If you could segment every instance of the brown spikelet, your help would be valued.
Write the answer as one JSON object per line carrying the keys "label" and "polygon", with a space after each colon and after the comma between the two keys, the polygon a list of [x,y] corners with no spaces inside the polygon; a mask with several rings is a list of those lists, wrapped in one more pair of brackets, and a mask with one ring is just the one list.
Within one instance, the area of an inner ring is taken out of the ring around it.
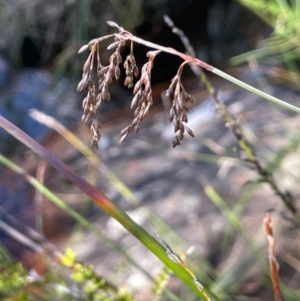
{"label": "brown spikelet", "polygon": [[172,143],[174,149],[178,145],[180,145],[180,143],[184,138],[184,133],[186,132],[192,137],[194,137],[194,132],[185,124],[188,122],[188,118],[186,114],[188,110],[188,104],[193,102],[193,98],[186,92],[181,82],[180,76],[184,62],[179,68],[177,75],[173,78],[169,87],[166,92],[166,96],[174,98],[173,100],[169,115],[169,121],[173,123],[174,128],[175,136]]}
{"label": "brown spikelet", "polygon": [[[125,45],[125,41],[116,37],[114,42],[109,45],[107,49],[115,49],[115,50],[110,57],[108,66],[103,66],[100,60],[100,52],[98,42],[102,41],[105,37],[97,39],[91,40],[88,44],[83,46],[79,50],[80,53],[90,48],[90,53],[83,67],[82,78],[77,87],[77,91],[81,91],[88,87],[88,92],[82,103],[83,110],[82,121],[87,122],[92,116],[93,120],[90,129],[92,133],[91,145],[97,148],[101,136],[100,131],[101,125],[97,118],[101,105],[104,100],[108,101],[110,100],[109,85],[112,84],[114,77],[117,81],[122,73],[119,66],[122,62],[122,58],[120,53],[121,47]],[[96,60],[97,67],[95,71],[93,69]],[[95,77],[98,81],[93,81]],[[113,22],[108,25],[112,26]]]}
{"label": "brown spikelet", "polygon": [[[124,85],[130,88],[133,86],[133,80],[134,76],[137,77],[138,77],[139,73],[139,70],[136,64],[136,61],[133,52],[133,43],[131,43],[131,45],[130,54],[127,56],[123,66],[124,66],[126,74],[126,79],[125,77]],[[134,92],[133,92],[134,94],[136,93]]]}
{"label": "brown spikelet", "polygon": [[[161,51],[152,51],[147,53],[149,60],[142,68],[141,72],[141,76],[135,85],[133,90],[134,96],[131,103],[131,108],[137,107],[135,111],[134,116],[135,117],[130,125],[121,131],[121,138],[119,142],[121,143],[125,140],[128,133],[133,130],[137,134],[139,130],[140,124],[144,117],[148,114],[150,107],[153,103],[152,97],[151,80],[151,72],[153,65],[153,61],[155,57]],[[135,66],[133,65],[133,61],[129,54],[124,64],[127,72],[128,81],[132,84]],[[122,134],[125,132],[127,134]],[[125,83],[126,85],[126,78]],[[135,59],[134,62],[135,65]]]}
{"label": "brown spikelet", "polygon": [[[135,109],[134,114],[134,118],[129,126],[122,130],[120,134],[120,143],[125,140],[129,132],[134,131],[137,135],[142,121],[148,113],[153,103],[151,83],[151,73],[154,59],[162,50],[155,50],[147,52],[148,61],[142,68],[140,77],[134,85],[134,78],[138,78],[140,72],[135,59],[133,51],[133,46],[134,36],[129,32],[125,30],[114,22],[108,21],[108,25],[117,28],[119,32],[114,34],[97,38],[82,46],[78,52],[81,53],[88,49],[90,53],[83,67],[82,77],[77,87],[78,92],[88,88],[87,94],[82,103],[83,112],[82,121],[87,122],[91,117],[93,120],[90,129],[92,134],[91,145],[97,147],[101,135],[100,133],[101,125],[97,118],[100,109],[103,101],[110,101],[111,97],[109,87],[114,81],[119,79],[121,75],[121,71],[120,66],[125,68],[125,78],[124,85],[129,88],[133,88],[133,98],[131,102],[131,109]],[[188,133],[191,137],[195,137],[193,131],[187,126],[188,118],[186,114],[188,110],[188,104],[193,102],[192,98],[185,90],[180,79],[183,66],[189,61],[185,60],[183,64],[180,66],[176,75],[172,80],[168,89],[165,94],[172,99],[172,104],[169,116],[169,121],[173,123],[175,135],[173,142],[173,147],[179,145],[184,138],[184,134]],[[99,44],[101,41],[113,37],[115,38],[106,49],[114,51],[109,58],[109,64],[105,66],[101,62]],[[130,52],[127,56],[123,64],[122,63],[121,49],[127,40],[130,40]],[[140,39],[136,40],[139,44]]]}

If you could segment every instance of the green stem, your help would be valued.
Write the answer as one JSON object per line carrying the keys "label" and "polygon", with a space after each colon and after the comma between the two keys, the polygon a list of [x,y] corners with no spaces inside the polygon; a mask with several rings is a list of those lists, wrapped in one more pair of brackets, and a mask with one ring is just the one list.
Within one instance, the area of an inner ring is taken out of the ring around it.
{"label": "green stem", "polygon": [[285,108],[293,111],[297,113],[300,113],[300,108],[297,107],[288,103],[268,94],[261,91],[227,74],[216,68],[215,67],[212,71],[212,72],[237,85],[255,94],[272,102]]}
{"label": "green stem", "polygon": [[164,52],[172,54],[180,57],[184,60],[190,63],[195,64],[231,82],[257,95],[285,108],[293,111],[300,114],[300,108],[297,107],[277,98],[272,96],[257,89],[249,85],[210,65],[198,59],[191,56],[178,51],[170,47],[165,47],[142,39],[134,36],[130,33],[125,31],[120,33],[117,37],[123,36],[124,40],[130,40],[148,47],[160,50]]}

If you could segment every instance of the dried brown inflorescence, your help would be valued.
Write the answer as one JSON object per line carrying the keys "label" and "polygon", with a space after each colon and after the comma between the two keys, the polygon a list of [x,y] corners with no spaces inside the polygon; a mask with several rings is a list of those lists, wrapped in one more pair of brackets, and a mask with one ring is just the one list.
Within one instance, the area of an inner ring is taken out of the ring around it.
{"label": "dried brown inflorescence", "polygon": [[[90,49],[90,54],[83,67],[82,78],[78,85],[77,90],[80,91],[88,87],[88,92],[82,103],[83,109],[82,121],[87,122],[92,116],[93,120],[90,129],[92,133],[91,145],[97,147],[101,136],[100,133],[101,123],[98,121],[97,116],[103,100],[110,101],[110,94],[107,87],[113,82],[113,78],[119,79],[121,73],[119,66],[122,62],[122,58],[120,52],[121,47],[125,45],[125,41],[115,38],[115,42],[108,47],[109,49],[116,48],[114,52],[110,57],[108,66],[103,66],[100,59],[99,42],[97,39],[90,41],[88,45],[83,46],[79,51],[80,53],[88,48]],[[94,63],[95,59],[97,62],[96,74],[93,73]],[[97,81],[95,85],[94,77],[97,76]]]}
{"label": "dried brown inflorescence", "polygon": [[140,124],[144,117],[148,114],[150,107],[153,103],[152,95],[151,82],[151,70],[153,66],[153,61],[155,57],[161,51],[149,51],[146,56],[149,57],[149,61],[142,67],[140,79],[135,84],[133,91],[134,96],[131,103],[131,109],[136,108],[134,114],[134,118],[131,124],[122,130],[120,134],[121,136],[120,143],[124,141],[127,135],[130,131],[134,130],[137,135],[139,130]]}
{"label": "dried brown inflorescence", "polygon": [[[97,148],[101,136],[100,132],[101,124],[97,118],[102,102],[110,100],[109,86],[114,79],[118,80],[121,73],[120,66],[122,62],[120,51],[127,40],[131,40],[130,54],[127,56],[123,65],[126,75],[124,85],[130,88],[134,86],[133,91],[134,96],[131,103],[131,109],[135,108],[134,118],[130,125],[123,129],[120,134],[120,143],[125,140],[129,132],[134,130],[137,135],[141,122],[148,113],[153,103],[151,84],[151,71],[153,67],[154,58],[162,51],[159,50],[147,52],[148,62],[142,67],[140,79],[134,84],[134,77],[137,78],[139,74],[139,70],[137,66],[133,51],[133,47],[132,34],[126,31],[113,22],[108,22],[109,25],[118,28],[119,32],[115,34],[92,40],[87,44],[80,48],[79,53],[89,49],[90,53],[83,67],[82,78],[78,85],[77,90],[81,91],[88,87],[88,92],[82,103],[83,109],[83,114],[82,118],[83,122],[93,119],[90,129],[92,133],[91,145]],[[166,95],[173,96],[173,102],[170,114],[170,122],[173,122],[174,128],[176,134],[173,143],[173,147],[177,147],[183,139],[185,131],[194,138],[193,132],[188,128],[186,124],[188,120],[186,113],[188,109],[187,104],[193,102],[192,98],[185,90],[180,80],[182,69],[186,62],[184,62],[180,67],[169,88]],[[109,65],[103,66],[100,59],[100,55],[99,42],[114,36],[114,42],[107,47],[107,49],[115,49],[109,60]],[[94,71],[94,65],[98,66]]]}
{"label": "dried brown inflorescence", "polygon": [[182,68],[185,63],[183,63],[180,67],[176,75],[172,80],[172,81],[166,93],[167,98],[172,96],[173,100],[172,106],[170,110],[169,117],[169,121],[173,123],[174,128],[175,136],[172,143],[174,148],[181,143],[184,137],[184,133],[186,132],[192,137],[194,137],[194,134],[190,128],[186,125],[188,121],[187,113],[188,109],[188,104],[193,103],[193,99],[190,94],[186,92],[181,82],[181,74]]}

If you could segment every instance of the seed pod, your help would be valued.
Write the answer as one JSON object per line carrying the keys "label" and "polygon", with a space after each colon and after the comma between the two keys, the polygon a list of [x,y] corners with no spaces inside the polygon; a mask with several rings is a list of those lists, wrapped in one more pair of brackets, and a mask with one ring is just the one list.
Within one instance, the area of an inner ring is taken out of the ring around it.
{"label": "seed pod", "polygon": [[135,61],[134,63],[135,67],[134,65],[133,72],[135,77],[138,77],[139,73],[139,69],[135,64]]}
{"label": "seed pod", "polygon": [[123,135],[122,136],[119,141],[119,145],[120,144],[126,139],[127,135],[127,133]]}
{"label": "seed pod", "polygon": [[131,124],[132,126],[137,124],[139,120],[139,116],[135,117],[137,118],[134,118]]}
{"label": "seed pod", "polygon": [[131,104],[131,109],[133,109],[137,104],[141,96],[141,94],[139,91],[133,98]]}
{"label": "seed pod", "polygon": [[179,105],[178,100],[176,100],[174,108],[175,113],[178,115],[180,114],[182,110],[181,109]]}
{"label": "seed pod", "polygon": [[180,93],[180,86],[179,82],[177,82],[174,94],[174,99],[176,99],[177,100]]}
{"label": "seed pod", "polygon": [[122,58],[120,54],[118,53],[117,52],[116,58],[116,62],[117,64],[121,64],[122,62]]}
{"label": "seed pod", "polygon": [[185,90],[182,92],[182,96],[185,101],[189,101],[190,96]]}
{"label": "seed pod", "polygon": [[109,78],[115,76],[115,74],[114,65],[110,65],[108,71],[107,76],[107,80],[108,82]]}
{"label": "seed pod", "polygon": [[105,22],[110,26],[112,27],[116,27],[116,28],[120,29],[120,28],[117,23],[116,23],[113,21],[109,21]]}
{"label": "seed pod", "polygon": [[127,86],[129,84],[130,78],[131,77],[126,76],[124,82],[124,86]]}
{"label": "seed pod", "polygon": [[118,45],[119,47],[120,41],[116,41],[118,42],[114,42],[107,47],[108,50],[110,50],[117,47]]}
{"label": "seed pod", "polygon": [[182,122],[188,123],[186,122],[188,122],[188,118],[186,114],[184,112],[181,117]]}
{"label": "seed pod", "polygon": [[174,118],[173,121],[174,130],[175,134],[179,129],[179,126],[180,124],[178,119],[176,118]]}
{"label": "seed pod", "polygon": [[104,85],[104,81],[102,80],[100,81],[99,79],[98,84],[98,90],[102,90]]}
{"label": "seed pod", "polygon": [[85,75],[79,83],[77,87],[77,90],[78,92],[83,90],[87,85],[88,83],[89,75],[87,72]]}
{"label": "seed pod", "polygon": [[119,67],[115,67],[115,78],[118,80],[120,76],[120,68]]}
{"label": "seed pod", "polygon": [[153,101],[152,94],[150,94],[150,98],[148,100],[150,105],[153,105]]}
{"label": "seed pod", "polygon": [[181,112],[183,109],[183,101],[182,96],[180,93],[177,100],[178,105],[180,109]]}
{"label": "seed pod", "polygon": [[89,45],[84,45],[78,50],[78,54],[82,53],[83,52],[89,48]]}
{"label": "seed pod", "polygon": [[178,78],[176,75],[172,80],[170,85],[167,91],[169,92],[170,95],[173,91],[176,83],[177,83]]}
{"label": "seed pod", "polygon": [[83,115],[82,117],[82,121],[85,122],[91,117],[91,112],[87,112],[89,113]]}
{"label": "seed pod", "polygon": [[97,76],[99,77],[103,77],[103,76],[107,70],[106,68],[97,68]]}
{"label": "seed pod", "polygon": [[120,132],[120,136],[122,136],[126,134],[127,136],[128,132],[128,127],[125,128]]}
{"label": "seed pod", "polygon": [[95,136],[95,140],[98,141],[100,140],[101,136],[100,132],[98,131],[96,131]]}
{"label": "seed pod", "polygon": [[193,132],[189,127],[185,126],[185,128],[187,132],[190,136],[194,138],[195,136]]}
{"label": "seed pod", "polygon": [[177,136],[175,136],[172,143],[174,149],[177,145],[180,145],[180,142]]}
{"label": "seed pod", "polygon": [[94,120],[95,128],[98,129],[102,128],[102,126],[100,122],[96,119]]}
{"label": "seed pod", "polygon": [[107,91],[101,93],[102,98],[108,101],[110,101],[110,93]]}
{"label": "seed pod", "polygon": [[141,108],[139,107],[137,107],[134,113],[134,117],[136,117],[139,113]]}
{"label": "seed pod", "polygon": [[84,64],[83,69],[83,74],[87,73],[89,70],[91,65],[91,61],[90,57],[89,57]]}
{"label": "seed pod", "polygon": [[168,97],[170,96],[171,92],[168,88],[165,92],[165,96]]}
{"label": "seed pod", "polygon": [[140,99],[138,101],[137,106],[140,107],[142,106],[145,100],[145,95],[142,91]]}
{"label": "seed pod", "polygon": [[101,99],[96,103],[95,108],[96,113],[98,113],[98,112],[100,108],[102,103],[102,99]]}
{"label": "seed pod", "polygon": [[183,133],[180,132],[178,136],[179,141],[182,141],[184,137]]}
{"label": "seed pod", "polygon": [[104,93],[108,91],[108,83],[106,82],[104,82],[102,87],[102,91],[101,89],[102,93]]}
{"label": "seed pod", "polygon": [[147,94],[151,92],[151,86],[149,80],[146,85],[144,90]]}
{"label": "seed pod", "polygon": [[174,118],[174,111],[175,110],[171,109],[169,115],[169,121],[172,122]]}
{"label": "seed pod", "polygon": [[142,115],[143,119],[148,113],[150,108],[150,105],[148,105],[145,109],[143,113],[143,117]]}
{"label": "seed pod", "polygon": [[91,147],[94,148],[98,149],[98,141],[93,138],[90,143]]}
{"label": "seed pod", "polygon": [[141,87],[141,82],[140,81],[136,82],[136,83],[133,90],[133,94],[136,94],[137,92]]}
{"label": "seed pod", "polygon": [[85,97],[82,102],[82,108],[85,108],[87,104],[87,97]]}
{"label": "seed pod", "polygon": [[185,128],[182,122],[179,122],[179,127],[180,133],[182,133],[183,134],[185,130]]}

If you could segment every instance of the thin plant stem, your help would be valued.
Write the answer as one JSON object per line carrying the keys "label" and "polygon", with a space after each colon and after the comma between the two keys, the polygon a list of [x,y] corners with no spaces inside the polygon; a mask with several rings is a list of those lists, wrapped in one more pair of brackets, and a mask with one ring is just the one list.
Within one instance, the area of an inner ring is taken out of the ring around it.
{"label": "thin plant stem", "polygon": [[124,32],[124,38],[146,46],[155,49],[181,57],[184,60],[190,63],[195,64],[231,82],[261,97],[285,108],[293,111],[300,114],[300,108],[286,102],[259,90],[232,76],[196,58],[186,54],[180,52],[170,47],[166,47],[144,40],[133,35],[127,32]]}

